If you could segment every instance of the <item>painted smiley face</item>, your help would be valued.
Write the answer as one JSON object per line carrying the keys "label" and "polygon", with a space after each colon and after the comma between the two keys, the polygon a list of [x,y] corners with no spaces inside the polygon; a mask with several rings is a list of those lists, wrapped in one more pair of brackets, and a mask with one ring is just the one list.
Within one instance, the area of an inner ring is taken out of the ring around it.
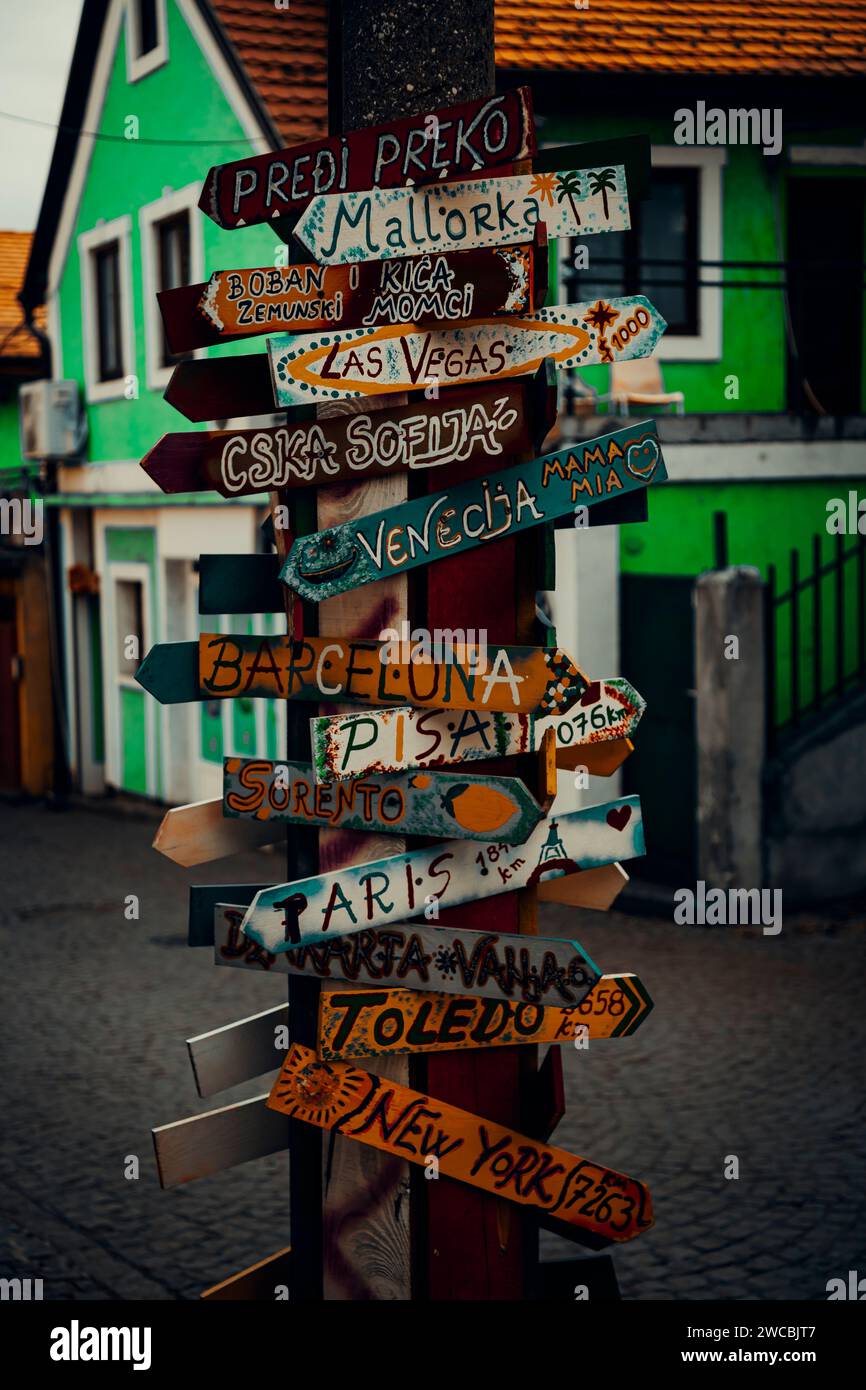
{"label": "painted smiley face", "polygon": [[626,469],[633,477],[643,480],[650,479],[658,463],[660,453],[658,444],[654,439],[647,437],[630,445],[626,451],[625,462]]}
{"label": "painted smiley face", "polygon": [[307,582],[314,585],[331,583],[346,574],[353,567],[358,555],[357,546],[346,537],[339,538],[334,532],[322,532],[316,539],[302,546],[298,568],[298,574]]}

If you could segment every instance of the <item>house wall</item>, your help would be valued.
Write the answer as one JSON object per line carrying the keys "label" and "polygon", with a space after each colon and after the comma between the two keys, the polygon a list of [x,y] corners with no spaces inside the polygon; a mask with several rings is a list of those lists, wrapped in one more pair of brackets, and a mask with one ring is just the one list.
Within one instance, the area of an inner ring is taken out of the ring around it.
{"label": "house wall", "polygon": [[[260,503],[178,506],[157,491],[136,464],[163,433],[208,427],[189,423],[162,399],[166,373],[155,359],[156,331],[148,332],[147,307],[155,305],[145,257],[147,206],[187,190],[192,203],[192,276],[203,280],[214,268],[271,265],[286,248],[267,228],[245,229],[242,235],[223,232],[194,206],[207,168],[265,148],[253,115],[225,69],[190,0],[167,0],[168,61],[136,82],[129,82],[125,3],[114,0],[106,25],[106,44],[94,63],[94,95],[104,82],[104,100],[89,111],[84,125],[107,138],[90,141],[88,159],[75,166],[51,270],[49,318],[55,344],[54,375],[80,381],[89,435],[84,466],[60,470],[63,492],[95,494],[93,504],[62,509],[63,572],[77,562],[93,568],[99,579],[99,596],[65,594],[67,645],[66,693],[70,711],[70,760],[82,788],[93,793],[106,784],[137,794],[183,803],[220,793],[222,753],[278,754],[284,739],[272,701],[233,710],[203,704],[164,710],[141,690],[119,664],[118,585],[140,582],[146,597],[144,651],[155,642],[193,640],[199,631],[195,563],[202,552],[248,552],[256,549]],[[128,230],[128,313],[132,379],[110,399],[89,399],[106,393],[89,390],[82,258],[99,227],[117,220]],[[205,630],[246,629],[246,618],[202,618]],[[251,351],[242,342],[220,349],[220,356]]]}

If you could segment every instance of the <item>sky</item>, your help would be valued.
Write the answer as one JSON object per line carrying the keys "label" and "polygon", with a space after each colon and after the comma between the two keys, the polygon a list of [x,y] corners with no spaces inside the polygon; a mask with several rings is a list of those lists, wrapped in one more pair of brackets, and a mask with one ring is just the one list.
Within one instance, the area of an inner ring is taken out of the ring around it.
{"label": "sky", "polygon": [[15,230],[35,229],[53,147],[83,0],[0,0],[0,112],[49,123],[49,129],[0,116],[0,228]]}

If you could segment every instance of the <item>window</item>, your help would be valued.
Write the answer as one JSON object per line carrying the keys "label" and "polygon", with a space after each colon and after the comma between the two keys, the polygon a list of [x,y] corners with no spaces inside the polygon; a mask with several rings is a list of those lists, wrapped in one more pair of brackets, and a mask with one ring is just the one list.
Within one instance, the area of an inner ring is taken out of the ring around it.
{"label": "window", "polygon": [[[722,254],[722,231],[721,171],[725,156],[724,149],[653,149],[652,197],[631,205],[631,230],[571,241],[563,276],[565,300],[571,302],[642,293],[652,301],[669,325],[655,353],[664,360],[718,360],[721,356],[721,290],[702,286],[701,280],[720,280],[721,272],[712,265],[702,267],[700,262],[720,261]],[[588,269],[574,269],[575,249],[582,244],[588,253]]]}
{"label": "window", "polygon": [[109,242],[93,251],[93,281],[95,289],[95,314],[97,377],[100,382],[112,381],[123,375],[122,335],[120,293],[120,247],[117,240]]}
{"label": "window", "polygon": [[199,185],[191,184],[177,191],[165,190],[162,197],[141,208],[139,215],[141,245],[147,364],[147,386],[153,390],[164,390],[177,363],[191,354],[174,355],[169,351],[157,298],[159,292],[204,280],[201,218],[197,211]]}
{"label": "window", "polygon": [[102,224],[79,236],[78,247],[81,276],[82,310],[82,330],[87,400],[93,402],[123,397],[128,379],[135,371],[132,300],[130,276],[130,249],[131,219],[127,216]]}
{"label": "window", "polygon": [[[631,211],[632,230],[586,239],[590,269],[575,271],[574,288],[577,300],[590,300],[603,296],[646,294],[668,322],[668,333],[695,335],[698,330],[697,301],[697,170],[655,170],[652,181],[652,200],[634,204]],[[574,239],[572,253],[580,241]]]}
{"label": "window", "polygon": [[127,27],[126,31],[127,75],[129,83],[137,81],[166,62],[168,57],[168,51],[165,0],[127,0]]}
{"label": "window", "polygon": [[156,48],[159,40],[159,29],[156,0],[135,0],[137,52],[135,57],[141,57],[149,53]]}
{"label": "window", "polygon": [[[158,291],[190,284],[190,252],[191,240],[189,211],[183,212],[155,223],[154,227],[157,244]],[[179,358],[170,351],[163,331],[161,335],[161,365],[165,367],[174,364]]]}

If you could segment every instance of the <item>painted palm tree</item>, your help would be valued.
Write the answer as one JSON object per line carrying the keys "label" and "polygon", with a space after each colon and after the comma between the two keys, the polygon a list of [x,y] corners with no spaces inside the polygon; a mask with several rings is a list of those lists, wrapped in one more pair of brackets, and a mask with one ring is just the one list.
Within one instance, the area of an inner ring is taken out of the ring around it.
{"label": "painted palm tree", "polygon": [[581,219],[574,199],[581,196],[581,187],[576,172],[567,172],[558,174],[557,183],[557,201],[561,203],[567,197],[577,226],[581,225]]}
{"label": "painted palm tree", "polygon": [[614,168],[606,168],[599,172],[590,172],[589,177],[591,181],[591,191],[592,195],[602,194],[603,206],[605,218],[609,220],[608,192],[616,192],[616,176]]}

